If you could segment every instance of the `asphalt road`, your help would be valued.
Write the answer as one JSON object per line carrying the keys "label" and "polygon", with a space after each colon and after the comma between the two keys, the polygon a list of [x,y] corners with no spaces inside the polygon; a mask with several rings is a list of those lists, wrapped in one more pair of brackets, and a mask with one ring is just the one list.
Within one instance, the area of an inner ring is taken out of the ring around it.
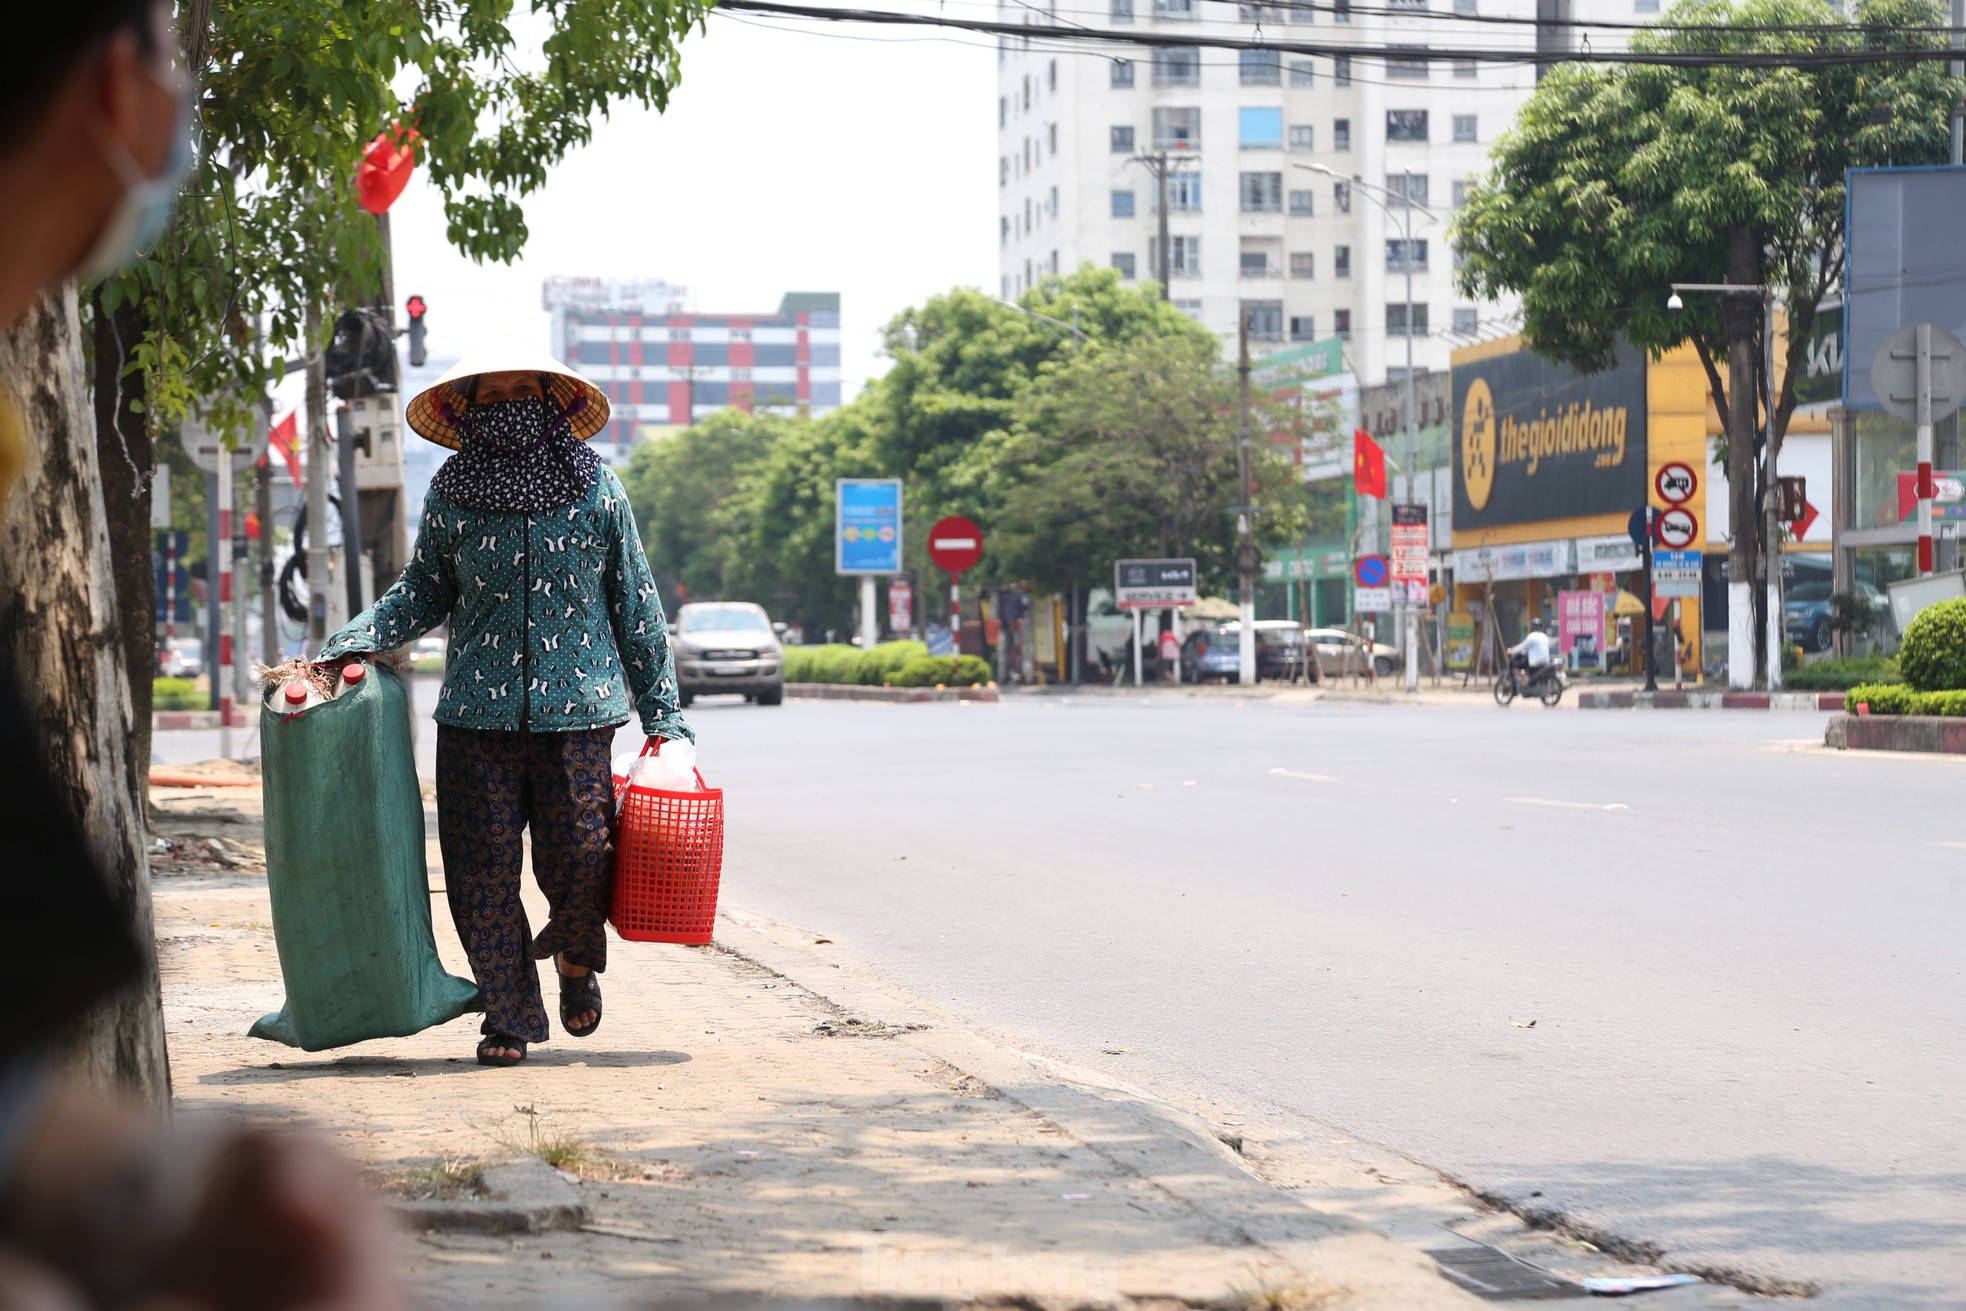
{"label": "asphalt road", "polygon": [[[1197,701],[1163,698],[1018,698],[993,707],[792,703],[777,709],[699,702],[704,773],[729,790],[726,902],[825,933],[841,951],[921,996],[1036,1049],[1109,1069],[1174,1099],[1343,1129],[1489,1192],[1561,1211],[1682,1261],[1823,1286],[1825,1307],[1966,1306],[1966,984],[1966,832],[1958,821],[1966,761],[1823,752],[1821,715]],[[160,750],[195,752],[191,734],[173,734]]]}

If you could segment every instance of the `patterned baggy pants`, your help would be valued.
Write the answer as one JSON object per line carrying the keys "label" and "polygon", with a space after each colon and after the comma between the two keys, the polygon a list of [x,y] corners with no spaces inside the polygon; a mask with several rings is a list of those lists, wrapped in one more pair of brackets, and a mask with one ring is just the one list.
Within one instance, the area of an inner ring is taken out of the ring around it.
{"label": "patterned baggy pants", "polygon": [[[569,962],[602,971],[606,965],[606,918],[613,858],[611,827],[613,804],[610,758],[613,729],[555,732],[471,730],[440,724],[437,739],[436,786],[440,841],[450,910],[486,1006],[482,1031],[540,1043],[550,1035],[535,962],[563,952]],[[534,938],[521,899],[522,830],[531,831],[533,873],[549,907],[549,922]]]}

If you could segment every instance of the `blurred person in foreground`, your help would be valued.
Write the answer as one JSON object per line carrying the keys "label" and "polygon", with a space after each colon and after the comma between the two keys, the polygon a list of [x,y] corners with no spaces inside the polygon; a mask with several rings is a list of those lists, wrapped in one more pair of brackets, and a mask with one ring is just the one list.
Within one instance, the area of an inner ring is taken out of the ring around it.
{"label": "blurred person in foreground", "polygon": [[[54,786],[5,649],[0,647],[0,831],[8,846],[0,894],[13,939],[0,967],[0,989],[25,1003],[0,1036],[0,1308],[44,1311],[113,1306],[178,1311],[284,1308],[391,1310],[403,1304],[389,1271],[387,1227],[353,1172],[324,1146],[297,1136],[222,1130],[195,1132],[160,1129],[149,1114],[63,1082],[54,1052],[91,1004],[140,975],[144,959],[87,848],[68,801]],[[161,235],[190,156],[188,87],[174,65],[169,5],[162,0],[63,0],[11,12],[0,106],[0,329],[11,328],[43,293],[70,278],[94,278],[125,263]],[[0,514],[34,449],[20,405],[0,377]]]}

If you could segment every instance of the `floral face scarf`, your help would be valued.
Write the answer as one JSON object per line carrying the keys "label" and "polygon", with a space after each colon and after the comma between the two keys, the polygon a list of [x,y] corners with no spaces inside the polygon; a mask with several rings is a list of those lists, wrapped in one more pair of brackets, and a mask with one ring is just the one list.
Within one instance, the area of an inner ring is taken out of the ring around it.
{"label": "floral face scarf", "polygon": [[600,459],[590,446],[569,432],[570,414],[561,414],[542,397],[523,397],[468,407],[452,420],[463,436],[462,448],[445,462],[433,479],[432,487],[448,499],[470,508],[494,511],[537,512],[573,503],[585,496],[595,481]]}

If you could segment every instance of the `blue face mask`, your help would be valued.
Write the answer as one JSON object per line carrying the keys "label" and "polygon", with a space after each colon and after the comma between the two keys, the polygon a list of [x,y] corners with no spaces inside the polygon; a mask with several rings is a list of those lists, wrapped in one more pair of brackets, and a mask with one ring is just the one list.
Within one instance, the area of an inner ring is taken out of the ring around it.
{"label": "blue face mask", "polygon": [[96,135],[104,157],[123,185],[123,195],[110,213],[90,249],[76,269],[76,276],[84,282],[119,270],[153,247],[167,226],[183,180],[193,159],[189,131],[190,101],[181,95],[171,134],[171,151],[160,174],[147,178],[121,142],[100,131]]}

